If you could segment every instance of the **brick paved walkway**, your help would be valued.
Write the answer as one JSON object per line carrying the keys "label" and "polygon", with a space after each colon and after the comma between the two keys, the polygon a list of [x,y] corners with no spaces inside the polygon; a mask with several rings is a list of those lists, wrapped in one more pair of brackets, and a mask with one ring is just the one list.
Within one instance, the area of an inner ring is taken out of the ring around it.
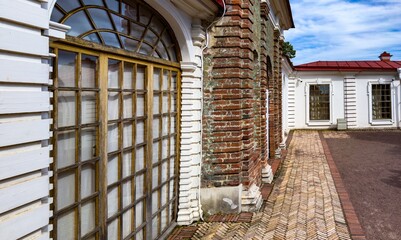
{"label": "brick paved walkway", "polygon": [[267,202],[263,212],[255,213],[251,223],[200,223],[192,239],[308,239],[351,239],[346,223],[340,202],[319,136],[318,131],[295,131],[289,147],[287,157],[283,164],[282,171],[275,184],[272,193]]}

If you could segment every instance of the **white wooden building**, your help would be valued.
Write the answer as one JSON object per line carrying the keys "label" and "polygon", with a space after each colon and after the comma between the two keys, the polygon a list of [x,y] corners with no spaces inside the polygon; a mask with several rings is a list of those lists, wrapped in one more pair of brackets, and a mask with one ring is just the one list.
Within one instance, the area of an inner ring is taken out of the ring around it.
{"label": "white wooden building", "polygon": [[210,21],[218,17],[223,6],[221,1],[213,0],[129,1],[106,0],[0,0],[0,239],[50,239],[50,231],[56,239],[153,239],[161,237],[177,224],[188,224],[200,219],[201,211],[198,195],[201,153],[201,108],[202,88],[201,51],[206,35],[200,21]]}
{"label": "white wooden building", "polygon": [[319,129],[338,128],[342,129],[375,128],[400,128],[401,122],[401,100],[400,95],[401,61],[392,61],[389,53],[385,52],[380,55],[380,60],[376,61],[321,61],[303,64],[296,66],[287,74],[288,78],[284,95],[288,98],[287,122],[284,131],[292,129]]}

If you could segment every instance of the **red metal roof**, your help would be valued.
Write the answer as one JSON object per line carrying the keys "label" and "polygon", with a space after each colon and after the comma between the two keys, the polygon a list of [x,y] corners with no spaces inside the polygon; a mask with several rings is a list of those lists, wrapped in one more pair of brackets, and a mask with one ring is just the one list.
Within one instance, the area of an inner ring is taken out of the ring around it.
{"label": "red metal roof", "polygon": [[294,66],[295,70],[300,71],[395,71],[399,68],[401,68],[401,61],[318,61]]}

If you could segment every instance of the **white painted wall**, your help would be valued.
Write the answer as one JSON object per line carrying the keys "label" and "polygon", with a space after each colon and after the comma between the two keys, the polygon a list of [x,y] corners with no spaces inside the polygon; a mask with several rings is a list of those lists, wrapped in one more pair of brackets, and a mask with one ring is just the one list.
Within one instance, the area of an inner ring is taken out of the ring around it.
{"label": "white painted wall", "polygon": [[[366,73],[315,72],[301,72],[297,72],[294,78],[290,78],[289,87],[288,120],[288,125],[290,129],[323,129],[336,128],[338,118],[344,118],[348,120],[348,128],[393,128],[400,127],[400,90],[399,81],[391,81],[398,78],[396,72]],[[372,121],[369,97],[369,84],[378,83],[380,78],[383,83],[391,84],[392,91],[393,117],[392,121],[382,122]],[[330,84],[331,90],[331,117],[330,121],[314,122],[308,120],[308,100],[309,96],[308,91],[310,84]],[[294,89],[294,101],[291,100],[292,95],[291,91],[292,85]],[[348,107],[346,106],[348,100]]]}
{"label": "white painted wall", "polygon": [[48,170],[51,160],[49,156],[51,147],[48,140],[51,134],[49,130],[51,120],[48,113],[50,109],[50,95],[48,90],[49,78],[49,67],[47,63],[49,55],[49,38],[42,33],[47,32],[49,25],[47,14],[47,4],[40,0],[15,0],[11,1],[1,0],[0,5],[0,145],[0,239],[48,239],[50,230],[48,226],[50,213],[49,205],[51,201],[49,194],[50,187],[49,178],[52,174]]}
{"label": "white painted wall", "polygon": [[[51,56],[49,52],[49,35],[63,39],[66,26],[48,22],[56,0],[0,0],[0,187],[0,239],[48,239],[52,226],[48,224],[51,216],[50,205],[52,200],[49,196],[49,191],[53,188],[48,179],[53,175],[48,169],[52,160],[49,156],[52,147],[48,142],[51,136],[50,125],[53,120],[49,118],[50,104],[50,93],[47,87],[52,84],[49,75],[50,70],[48,61]],[[199,219],[201,213],[198,197],[200,161],[201,157],[201,99],[202,95],[200,50],[200,46],[194,46],[193,38],[198,36],[193,33],[192,18],[176,8],[168,1],[147,1],[163,14],[174,28],[181,47],[183,59],[182,98],[182,129],[180,177],[179,213],[181,224],[188,224]]]}

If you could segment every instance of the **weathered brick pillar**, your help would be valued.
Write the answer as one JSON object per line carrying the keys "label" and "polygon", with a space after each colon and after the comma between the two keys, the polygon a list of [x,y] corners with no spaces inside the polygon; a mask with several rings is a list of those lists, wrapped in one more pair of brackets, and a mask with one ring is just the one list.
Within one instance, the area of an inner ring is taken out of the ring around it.
{"label": "weathered brick pillar", "polygon": [[273,48],[273,39],[269,32],[273,32],[273,27],[269,21],[269,14],[270,10],[266,2],[261,2],[261,9],[260,13],[261,17],[261,55],[260,59],[261,65],[261,84],[260,88],[261,94],[261,98],[260,102],[261,106],[261,110],[260,114],[261,118],[261,132],[260,136],[261,140],[261,151],[262,173],[262,180],[267,183],[271,183],[273,179],[273,174],[271,166],[269,165],[267,161],[269,157],[268,147],[268,126],[267,122],[268,120],[267,116],[268,112],[267,111],[268,107],[267,96],[269,79],[272,79],[272,66],[271,59],[269,55],[269,51]]}
{"label": "weathered brick pillar", "polygon": [[274,41],[273,64],[273,78],[269,80],[268,87],[270,95],[269,98],[269,154],[271,158],[280,157],[280,151],[279,146],[281,142],[281,118],[282,112],[281,107],[282,85],[281,74],[282,44],[281,35],[279,30],[274,30]]}
{"label": "weathered brick pillar", "polygon": [[259,209],[261,202],[259,187],[261,183],[261,119],[260,115],[261,111],[260,102],[261,95],[260,80],[260,49],[259,45],[260,33],[259,1],[249,0],[226,0],[227,12],[224,18],[212,29],[210,46],[204,53],[204,92],[203,135],[202,190],[201,195],[202,205],[206,213],[249,211]]}

